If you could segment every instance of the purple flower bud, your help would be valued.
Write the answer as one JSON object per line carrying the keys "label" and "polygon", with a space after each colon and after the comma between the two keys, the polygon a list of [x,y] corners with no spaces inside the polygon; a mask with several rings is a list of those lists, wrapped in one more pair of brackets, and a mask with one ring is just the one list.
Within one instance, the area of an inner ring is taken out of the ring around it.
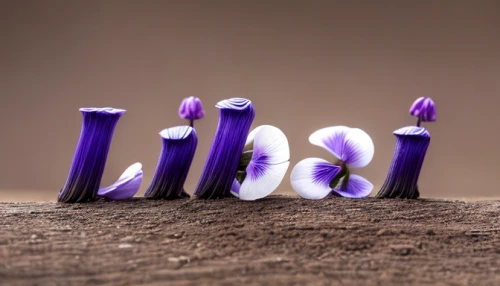
{"label": "purple flower bud", "polygon": [[420,126],[420,121],[427,122],[432,122],[436,121],[436,107],[434,101],[429,97],[420,97],[414,102],[409,111],[411,115],[417,117],[418,121],[417,126]]}
{"label": "purple flower bud", "polygon": [[59,202],[73,203],[90,201],[96,198],[103,173],[114,130],[119,119],[125,112],[126,110],[110,108],[80,108],[83,116],[82,130],[67,180],[58,197]]}
{"label": "purple flower bud", "polygon": [[241,98],[233,98],[225,100],[219,102],[216,107],[220,109],[220,115],[217,130],[203,171],[200,177],[195,193],[199,198],[208,199],[214,199],[226,197],[231,197],[231,187],[238,171],[239,160],[249,133],[249,130],[255,115],[255,111],[251,101]]}
{"label": "purple flower bud", "polygon": [[203,106],[199,98],[191,96],[192,97],[185,98],[182,102],[179,109],[179,116],[184,119],[190,120],[191,122],[191,127],[193,121],[196,120],[203,118],[205,115],[204,111]]}
{"label": "purple flower bud", "polygon": [[196,149],[198,140],[195,129],[189,126],[178,126],[163,130],[160,134],[162,138],[163,144],[156,170],[151,184],[145,193],[145,197],[153,199],[164,199],[189,198],[189,195],[184,191],[183,187],[191,165]]}
{"label": "purple flower bud", "polygon": [[396,136],[397,140],[393,157],[387,177],[380,191],[378,192],[377,197],[386,198],[398,198],[415,199],[419,197],[419,192],[417,184],[420,172],[431,137],[428,131],[422,127],[409,126],[399,129],[394,132]]}

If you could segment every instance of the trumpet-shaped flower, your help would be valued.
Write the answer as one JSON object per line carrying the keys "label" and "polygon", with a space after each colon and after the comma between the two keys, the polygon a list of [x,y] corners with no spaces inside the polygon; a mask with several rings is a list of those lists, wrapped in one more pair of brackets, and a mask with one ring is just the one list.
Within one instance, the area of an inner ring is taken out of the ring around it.
{"label": "trumpet-shaped flower", "polygon": [[194,120],[198,120],[204,117],[205,115],[204,109],[201,101],[199,98],[191,96],[192,97],[185,98],[182,102],[179,109],[179,116],[184,119],[190,120],[190,126],[193,127],[193,122]]}
{"label": "trumpet-shaped flower", "polygon": [[231,188],[231,193],[242,200],[256,200],[267,196],[273,192],[279,185],[284,177],[289,165],[290,155],[288,141],[284,133],[279,129],[273,126],[268,125],[264,125],[256,128],[250,133],[246,141],[244,150],[240,158],[236,177]]}
{"label": "trumpet-shaped flower", "polygon": [[125,112],[126,110],[110,108],[81,108],[80,110],[83,116],[82,128],[79,141],[76,150],[66,183],[63,187],[58,196],[58,201],[70,203],[91,201],[96,198],[103,173],[108,153],[116,125],[119,119]]}
{"label": "trumpet-shaped flower", "polygon": [[431,138],[430,133],[424,128],[420,126],[421,122],[436,121],[436,108],[435,104],[431,98],[422,98],[416,100],[410,109],[410,115],[418,117],[417,125],[400,128],[392,133],[396,136],[396,144],[392,160],[387,177],[377,196],[383,198],[396,198],[417,199],[420,195],[417,183],[423,163]]}
{"label": "trumpet-shaped flower", "polygon": [[142,164],[140,163],[135,163],[126,169],[116,182],[109,186],[104,188],[99,189],[98,194],[100,196],[110,200],[124,200],[132,198],[138,191],[142,182],[143,177]]}
{"label": "trumpet-shaped flower", "polygon": [[151,184],[145,193],[145,197],[153,199],[166,199],[189,198],[189,195],[184,191],[183,187],[189,171],[196,149],[198,140],[195,129],[189,126],[178,126],[166,129],[160,132],[162,139],[162,148],[156,170]]}
{"label": "trumpet-shaped flower", "polygon": [[198,198],[209,199],[214,199],[227,197],[231,197],[231,188],[238,169],[240,159],[249,131],[251,125],[255,115],[255,111],[251,101],[241,98],[233,98],[218,102],[216,107],[220,109],[219,123],[202,173],[199,180],[195,193]]}
{"label": "trumpet-shaped flower", "polygon": [[332,163],[326,160],[318,158],[308,158],[301,161],[293,168],[291,175],[291,183],[294,190],[302,197],[308,199],[322,199],[331,194],[336,194],[344,197],[355,198],[360,198],[368,196],[373,189],[373,185],[363,177],[351,173],[351,169],[360,168],[364,167],[369,164],[373,157],[374,153],[374,145],[369,135],[361,129],[345,127],[346,126],[335,126],[321,129],[313,133],[309,138],[310,143],[324,148],[335,156],[336,161]]}

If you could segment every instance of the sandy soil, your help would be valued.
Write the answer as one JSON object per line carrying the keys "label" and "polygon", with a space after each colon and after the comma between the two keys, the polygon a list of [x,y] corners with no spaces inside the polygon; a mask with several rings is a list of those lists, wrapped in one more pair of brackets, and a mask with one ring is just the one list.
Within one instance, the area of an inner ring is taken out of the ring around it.
{"label": "sandy soil", "polygon": [[371,198],[359,200],[350,200],[337,197],[321,201],[309,201],[291,197],[276,196],[257,202],[244,202],[233,199],[213,201],[188,200],[166,201],[152,201],[141,199],[123,202],[99,202],[73,205],[50,203],[0,203],[0,285],[167,285],[223,285],[242,284],[283,285],[305,284],[318,285],[344,284],[359,285],[472,285],[500,285],[500,201],[469,202],[430,200],[383,200]]}

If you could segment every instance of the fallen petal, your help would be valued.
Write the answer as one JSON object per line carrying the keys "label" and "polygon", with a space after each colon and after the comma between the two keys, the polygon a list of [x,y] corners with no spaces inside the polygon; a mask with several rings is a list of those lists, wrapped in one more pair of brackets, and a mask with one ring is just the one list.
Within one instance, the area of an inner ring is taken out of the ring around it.
{"label": "fallen petal", "polygon": [[132,198],[138,191],[142,182],[143,177],[142,164],[140,163],[135,163],[126,169],[117,181],[111,185],[105,188],[101,188],[98,192],[99,196],[112,200],[123,200]]}
{"label": "fallen petal", "polygon": [[322,199],[332,192],[332,188],[330,187],[330,183],[340,171],[342,167],[334,165],[327,161],[319,158],[308,158],[299,162],[292,171],[290,178],[293,189],[302,197],[308,199]]}
{"label": "fallen petal", "polygon": [[351,198],[362,198],[367,197],[371,193],[373,189],[373,185],[367,180],[359,175],[351,174],[346,185],[341,183],[333,191],[344,197]]}

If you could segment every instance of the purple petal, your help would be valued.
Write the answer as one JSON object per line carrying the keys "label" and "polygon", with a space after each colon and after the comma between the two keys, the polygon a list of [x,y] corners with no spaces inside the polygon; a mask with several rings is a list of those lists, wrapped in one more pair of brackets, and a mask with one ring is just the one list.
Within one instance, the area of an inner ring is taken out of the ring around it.
{"label": "purple petal", "polygon": [[231,189],[231,194],[232,194],[237,197],[239,198],[239,194],[241,186],[237,179],[234,179]]}
{"label": "purple petal", "polygon": [[230,190],[237,172],[239,162],[249,130],[255,115],[255,111],[250,101],[245,99],[237,98],[224,100],[215,105],[220,109],[219,122],[215,136],[203,171],[200,177],[195,193],[199,198],[208,199],[213,199],[231,196]]}
{"label": "purple petal", "polygon": [[436,121],[436,106],[433,100],[429,97],[420,97],[414,102],[409,111],[411,115],[417,117],[421,118],[422,121],[427,122],[431,122]]}
{"label": "purple petal", "polygon": [[179,126],[166,129],[160,132],[162,139],[162,148],[155,173],[152,181],[145,194],[145,197],[153,199],[173,199],[189,197],[184,191],[184,184],[188,174],[196,149],[198,140],[195,129],[189,126]]}
{"label": "purple petal", "polygon": [[369,196],[373,189],[373,185],[367,180],[359,175],[351,174],[349,177],[347,184],[345,184],[342,180],[339,184],[333,191],[344,197],[351,198],[363,198]]}
{"label": "purple petal", "polygon": [[143,177],[142,164],[138,163],[135,163],[125,170],[125,171],[115,183],[108,187],[100,189],[97,194],[100,196],[112,200],[123,200],[132,198],[138,191],[142,182]]}
{"label": "purple petal", "polygon": [[203,118],[205,115],[204,109],[200,99],[196,97],[191,96],[191,97],[186,98],[183,100],[179,109],[179,116],[184,119],[193,120],[197,120]]}
{"label": "purple petal", "polygon": [[362,130],[357,128],[351,128],[343,126],[335,126],[321,129],[315,132],[309,137],[309,141],[313,144],[324,148],[331,152],[332,154],[352,168],[358,168],[366,166],[372,159],[374,154],[374,147],[373,142],[368,134]]}
{"label": "purple petal", "polygon": [[70,203],[91,201],[96,198],[99,187],[106,163],[108,153],[116,125],[121,116],[125,113],[125,110],[110,108],[80,108],[83,118],[82,129],[68,177],[64,186],[60,192],[57,201]]}
{"label": "purple petal", "polygon": [[330,183],[340,171],[341,167],[332,164],[325,160],[318,158],[308,158],[299,162],[292,171],[290,178],[293,189],[302,197],[308,199],[323,199],[331,193]]}

